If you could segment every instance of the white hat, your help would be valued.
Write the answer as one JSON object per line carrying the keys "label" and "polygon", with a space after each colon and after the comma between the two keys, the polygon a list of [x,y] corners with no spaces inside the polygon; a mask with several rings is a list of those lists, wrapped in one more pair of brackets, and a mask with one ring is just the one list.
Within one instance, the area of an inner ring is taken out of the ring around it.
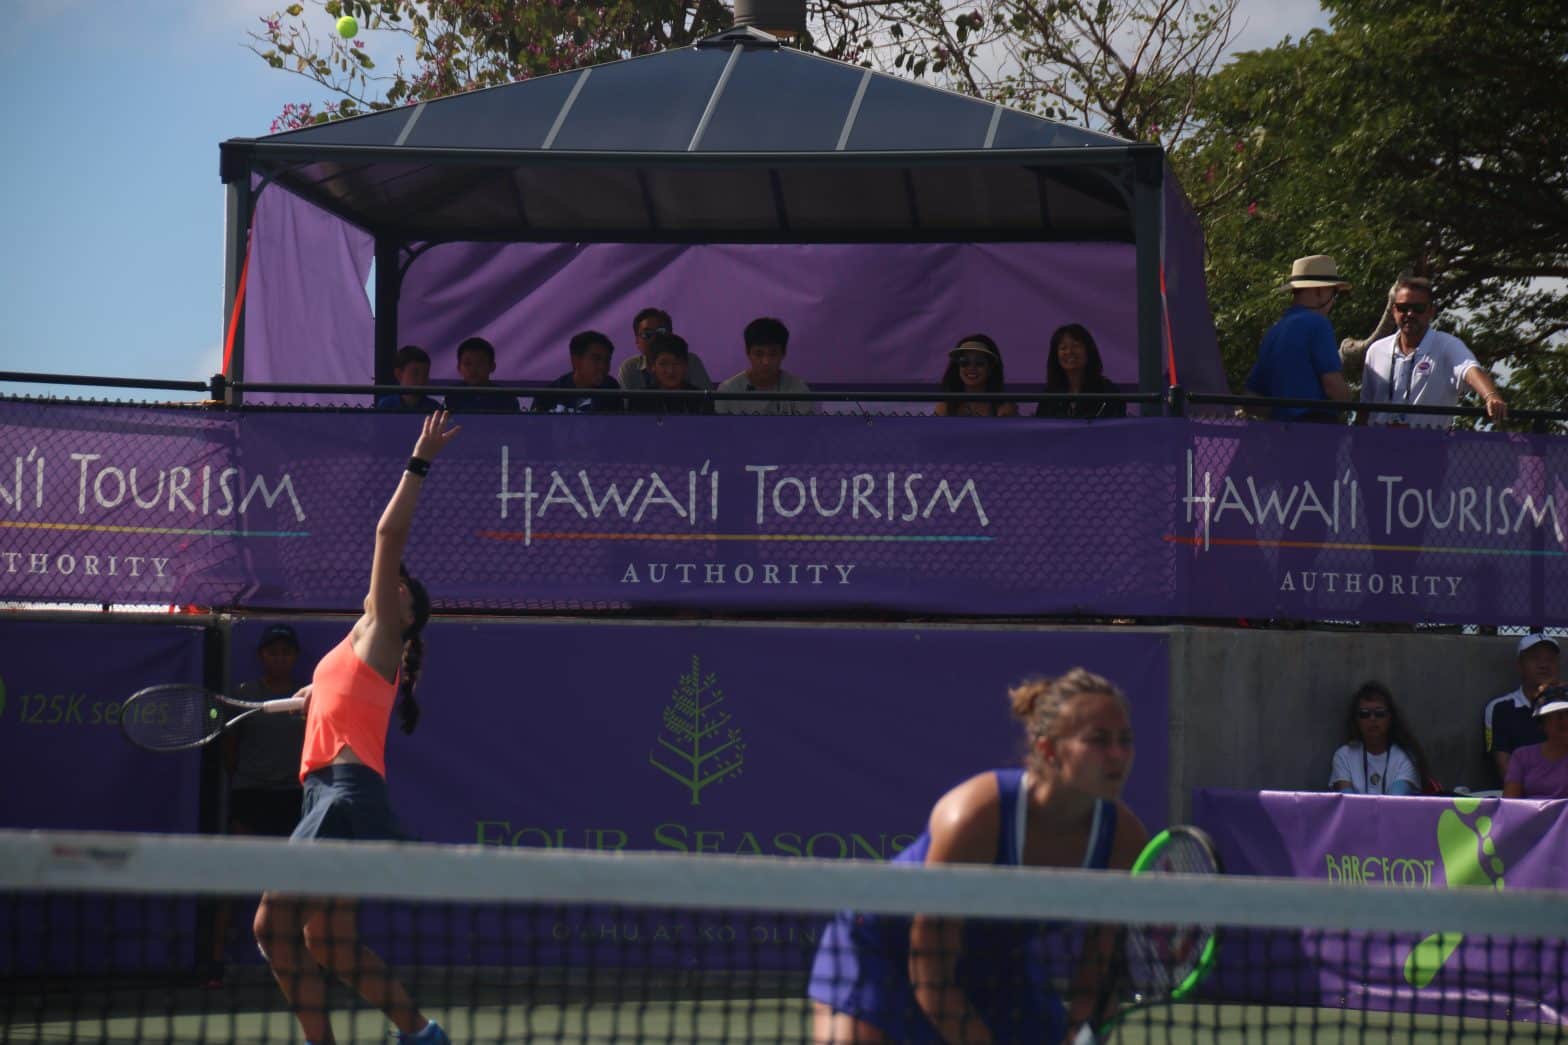
{"label": "white hat", "polygon": [[1558,641],[1539,632],[1532,632],[1520,638],[1516,655],[1521,656],[1528,650],[1541,643],[1548,643],[1555,649],[1559,648]]}
{"label": "white hat", "polygon": [[1321,254],[1298,258],[1293,262],[1291,272],[1282,289],[1290,291],[1308,288],[1333,287],[1348,294],[1352,285],[1338,274],[1336,261],[1330,256]]}

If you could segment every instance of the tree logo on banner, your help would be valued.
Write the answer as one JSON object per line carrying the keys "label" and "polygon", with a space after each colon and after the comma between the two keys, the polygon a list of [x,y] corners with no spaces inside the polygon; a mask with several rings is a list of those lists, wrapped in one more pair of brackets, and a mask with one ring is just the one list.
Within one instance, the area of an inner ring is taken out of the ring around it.
{"label": "tree logo on banner", "polygon": [[726,699],[714,673],[702,674],[699,657],[693,654],[690,671],[680,676],[670,702],[662,712],[662,729],[658,739],[659,750],[650,752],[649,760],[651,765],[679,783],[690,792],[690,805],[701,805],[701,792],[711,785],[740,773],[744,762],[745,745],[740,728],[731,728],[732,714],[721,709]]}

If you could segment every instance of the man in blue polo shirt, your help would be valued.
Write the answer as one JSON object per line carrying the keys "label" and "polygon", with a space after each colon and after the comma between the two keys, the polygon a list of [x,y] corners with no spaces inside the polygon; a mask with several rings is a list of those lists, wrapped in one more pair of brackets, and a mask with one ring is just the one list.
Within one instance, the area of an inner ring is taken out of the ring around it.
{"label": "man in blue polo shirt", "polygon": [[[1328,315],[1339,293],[1348,293],[1351,285],[1339,276],[1334,258],[1326,255],[1314,255],[1297,259],[1283,288],[1291,292],[1292,303],[1283,316],[1265,335],[1259,348],[1259,357],[1245,384],[1249,394],[1275,398],[1350,402],[1352,395],[1343,375],[1338,346]],[[1267,415],[1275,420],[1338,423],[1344,419],[1344,414],[1324,409],[1291,406],[1270,408]]]}

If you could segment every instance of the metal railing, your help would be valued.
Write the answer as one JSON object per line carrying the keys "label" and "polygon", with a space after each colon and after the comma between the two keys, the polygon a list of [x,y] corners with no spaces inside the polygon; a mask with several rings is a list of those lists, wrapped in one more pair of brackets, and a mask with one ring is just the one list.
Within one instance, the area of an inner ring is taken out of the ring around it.
{"label": "metal railing", "polygon": [[[1486,411],[1480,406],[1434,406],[1281,398],[1189,391],[1178,385],[1159,392],[1088,393],[1084,394],[1049,393],[1034,385],[998,393],[956,393],[924,387],[827,387],[806,393],[691,391],[647,389],[577,389],[532,382],[477,387],[448,384],[424,385],[230,381],[221,373],[202,381],[11,371],[0,371],[0,385],[47,385],[119,390],[148,390],[203,394],[204,398],[187,403],[124,401],[124,405],[183,406],[244,410],[371,410],[377,398],[392,395],[441,396],[457,391],[494,398],[617,401],[634,412],[660,413],[647,405],[657,402],[676,406],[676,412],[694,412],[689,404],[706,404],[700,412],[712,412],[713,404],[733,401],[756,405],[778,402],[853,405],[866,414],[928,414],[936,404],[952,401],[1018,405],[1114,403],[1139,409],[1130,416],[1232,416],[1261,421],[1278,408],[1343,415],[1345,423],[1365,424],[1376,414],[1486,419]],[[1568,424],[1568,410],[1510,409],[1504,424],[1509,428],[1544,433]],[[230,404],[230,392],[274,397],[270,402]],[[274,398],[292,395],[317,397],[317,401],[284,402]],[[31,398],[26,391],[9,392],[0,387],[0,397]],[[884,409],[893,404],[912,408],[904,411]],[[517,412],[500,406],[495,412]]]}

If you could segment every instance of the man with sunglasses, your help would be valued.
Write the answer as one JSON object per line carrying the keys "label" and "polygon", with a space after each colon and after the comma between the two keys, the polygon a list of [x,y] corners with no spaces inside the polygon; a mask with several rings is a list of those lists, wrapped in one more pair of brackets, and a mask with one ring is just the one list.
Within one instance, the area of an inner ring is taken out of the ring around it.
{"label": "man with sunglasses", "polygon": [[[637,353],[627,358],[619,368],[618,379],[620,386],[627,389],[642,389],[656,387],[648,371],[652,349],[657,337],[674,334],[672,321],[668,311],[651,307],[640,310],[634,318],[632,327]],[[700,390],[712,390],[713,384],[701,359],[693,352],[688,352],[685,382]]]}
{"label": "man with sunglasses", "polygon": [[[1507,405],[1489,373],[1482,367],[1461,339],[1430,327],[1436,311],[1429,279],[1406,272],[1396,282],[1392,303],[1397,332],[1374,342],[1367,348],[1360,400],[1365,403],[1392,405],[1455,406],[1466,384],[1481,397],[1489,421],[1501,421],[1507,417]],[[1375,411],[1363,413],[1358,420],[1362,424],[1446,428],[1453,422],[1450,415]]]}
{"label": "man with sunglasses", "polygon": [[[1338,295],[1349,291],[1352,285],[1337,274],[1337,266],[1332,256],[1314,255],[1297,259],[1283,288],[1291,293],[1292,303],[1280,320],[1265,335],[1259,349],[1259,358],[1245,382],[1249,394],[1273,398],[1349,402],[1352,396],[1342,372],[1342,366],[1332,325],[1327,317]],[[1345,418],[1340,412],[1312,407],[1279,406],[1268,408],[1268,416],[1275,420],[1339,423]]]}

